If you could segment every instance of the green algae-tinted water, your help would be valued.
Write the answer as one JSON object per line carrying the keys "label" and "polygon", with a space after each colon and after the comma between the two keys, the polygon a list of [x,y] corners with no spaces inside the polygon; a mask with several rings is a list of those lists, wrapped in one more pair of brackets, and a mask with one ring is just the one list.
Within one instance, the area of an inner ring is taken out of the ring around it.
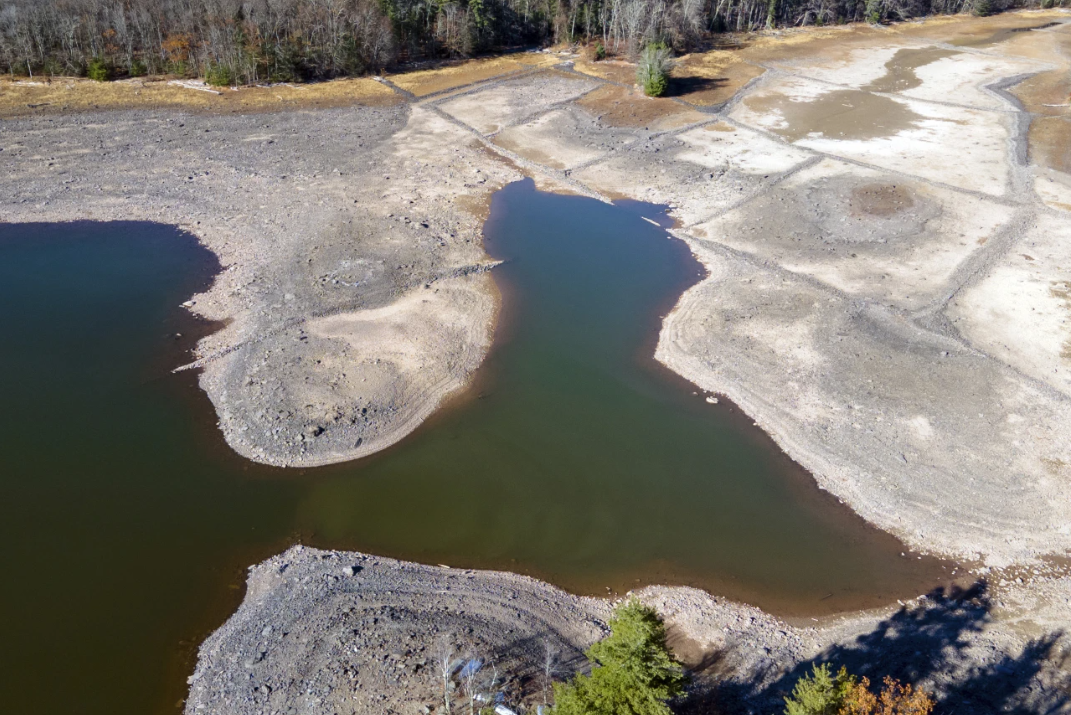
{"label": "green algae-tinted water", "polygon": [[495,273],[505,297],[499,338],[469,398],[392,449],[361,463],[325,469],[300,506],[300,523],[328,543],[342,543],[425,562],[518,568],[574,590],[597,592],[658,580],[698,585],[780,611],[830,610],[879,599],[933,571],[900,557],[901,545],[871,529],[813,486],[813,480],[733,407],[713,404],[652,359],[658,326],[684,289],[700,279],[702,270],[684,244],[641,217],[665,221],[657,207],[640,204],[606,205],[590,199],[542,193],[523,181],[497,193],[485,231],[485,245],[493,257],[507,261]]}
{"label": "green algae-tinted water", "polygon": [[175,712],[197,642],[238,604],[243,567],[296,540],[457,566],[503,567],[543,577],[574,591],[597,593],[648,582],[690,583],[787,614],[804,615],[874,605],[927,590],[944,578],[944,564],[902,555],[898,542],[868,527],[824,493],[731,405],[713,405],[651,359],[659,319],[701,271],[683,245],[640,217],[665,221],[654,207],[636,204],[613,207],[592,200],[539,193],[526,181],[497,193],[486,230],[488,251],[508,262],[495,271],[504,299],[499,337],[473,388],[398,446],[360,462],[301,472],[265,468],[240,459],[223,447],[210,409],[189,375],[170,375],[198,330],[175,307],[208,284],[218,265],[192,238],[168,227],[134,223],[0,226],[0,439],[4,589],[0,593],[5,622],[0,674],[5,710],[42,714]]}

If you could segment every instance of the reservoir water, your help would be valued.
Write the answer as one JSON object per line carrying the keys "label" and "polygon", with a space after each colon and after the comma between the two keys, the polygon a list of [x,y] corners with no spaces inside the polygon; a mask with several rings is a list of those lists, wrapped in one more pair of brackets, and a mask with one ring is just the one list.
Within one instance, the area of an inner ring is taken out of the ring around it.
{"label": "reservoir water", "polygon": [[5,585],[0,604],[7,617],[0,667],[5,704],[13,713],[176,713],[198,641],[232,612],[241,596],[244,567],[298,541],[456,566],[505,568],[541,577],[573,591],[599,594],[654,582],[695,585],[787,615],[804,616],[882,604],[928,590],[947,578],[949,564],[916,557],[815,487],[812,479],[730,404],[714,405],[652,359],[659,320],[702,272],[683,244],[649,221],[667,223],[657,207],[540,193],[525,181],[496,193],[485,231],[488,252],[506,262],[494,272],[504,299],[495,344],[472,387],[399,445],[359,462],[300,472],[252,465],[228,450],[217,432],[211,407],[190,374],[171,374],[206,327],[187,318],[176,306],[210,284],[218,264],[193,238],[170,227],[147,224],[0,225],[0,401],[0,443]]}

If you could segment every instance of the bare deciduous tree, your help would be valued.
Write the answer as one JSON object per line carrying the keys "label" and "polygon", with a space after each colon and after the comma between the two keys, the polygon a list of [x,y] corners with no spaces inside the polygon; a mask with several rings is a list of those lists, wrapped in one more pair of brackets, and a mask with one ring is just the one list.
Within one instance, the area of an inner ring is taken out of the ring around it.
{"label": "bare deciduous tree", "polygon": [[478,675],[482,665],[480,660],[474,656],[471,656],[466,659],[461,672],[461,676],[466,695],[468,699],[469,715],[475,715],[475,704],[478,693],[477,682],[478,684]]}
{"label": "bare deciduous tree", "polygon": [[679,52],[702,46],[712,32],[792,25],[899,19],[939,14],[1053,4],[1053,0],[708,0],[0,0],[0,71],[12,74],[83,74],[91,62],[108,65],[116,76],[147,72],[207,76],[238,83],[305,80],[354,75],[377,71],[405,58],[468,55],[477,50],[547,42],[600,41],[609,52],[634,55],[652,41],[668,42]]}
{"label": "bare deciduous tree", "polygon": [[542,686],[543,706],[549,705],[548,696],[553,682],[553,678],[557,671],[557,666],[558,650],[549,637],[544,637],[543,642],[543,656],[542,669],[543,679]]}
{"label": "bare deciduous tree", "polygon": [[441,679],[443,696],[444,712],[448,715],[451,711],[450,691],[451,679],[456,650],[452,640],[447,636],[442,636],[437,643],[434,655],[438,673]]}
{"label": "bare deciduous tree", "polygon": [[488,686],[488,690],[492,698],[495,698],[496,690],[499,678],[497,663],[493,658],[489,660],[492,673],[490,682]]}

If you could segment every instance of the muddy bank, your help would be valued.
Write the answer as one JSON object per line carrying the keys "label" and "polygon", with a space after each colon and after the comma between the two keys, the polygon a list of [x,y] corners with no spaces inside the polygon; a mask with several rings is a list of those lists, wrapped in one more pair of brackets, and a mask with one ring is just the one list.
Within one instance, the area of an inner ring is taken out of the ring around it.
{"label": "muddy bank", "polygon": [[[558,681],[587,666],[581,651],[606,633],[611,600],[574,597],[536,580],[512,574],[418,565],[351,552],[328,552],[297,546],[250,569],[246,599],[235,615],[202,645],[185,713],[243,715],[263,712],[444,713],[442,676],[438,663],[444,652],[452,672],[450,691],[456,705],[464,695],[455,673],[473,659],[485,664],[476,683],[484,694],[500,693],[508,707],[533,711],[543,701],[548,645],[553,678]],[[637,593],[669,622],[672,646],[694,675],[688,712],[778,710],[795,680],[814,663],[830,660],[877,680],[886,673],[908,678],[937,695],[943,708],[963,713],[987,713],[1018,706],[1029,712],[1056,712],[1068,705],[1068,645],[1058,634],[1064,622],[1059,602],[1071,596],[1071,582],[1064,579],[1031,586],[993,589],[982,584],[966,590],[926,596],[901,607],[792,625],[750,608],[689,588],[650,587]]]}

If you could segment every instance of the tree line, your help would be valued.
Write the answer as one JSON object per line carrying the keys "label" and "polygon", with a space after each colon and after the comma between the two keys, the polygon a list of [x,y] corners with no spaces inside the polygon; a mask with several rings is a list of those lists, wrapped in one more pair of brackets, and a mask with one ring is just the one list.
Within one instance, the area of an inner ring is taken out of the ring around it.
{"label": "tree line", "polygon": [[717,33],[787,26],[904,19],[932,14],[996,11],[1020,6],[1061,4],[1069,0],[0,0],[0,70],[11,75],[88,75],[97,79],[157,74],[203,77],[218,85],[312,80],[372,73],[412,59],[465,56],[513,47],[572,42],[600,43],[609,53],[634,56],[648,43],[661,42],[679,52],[703,47]]}

